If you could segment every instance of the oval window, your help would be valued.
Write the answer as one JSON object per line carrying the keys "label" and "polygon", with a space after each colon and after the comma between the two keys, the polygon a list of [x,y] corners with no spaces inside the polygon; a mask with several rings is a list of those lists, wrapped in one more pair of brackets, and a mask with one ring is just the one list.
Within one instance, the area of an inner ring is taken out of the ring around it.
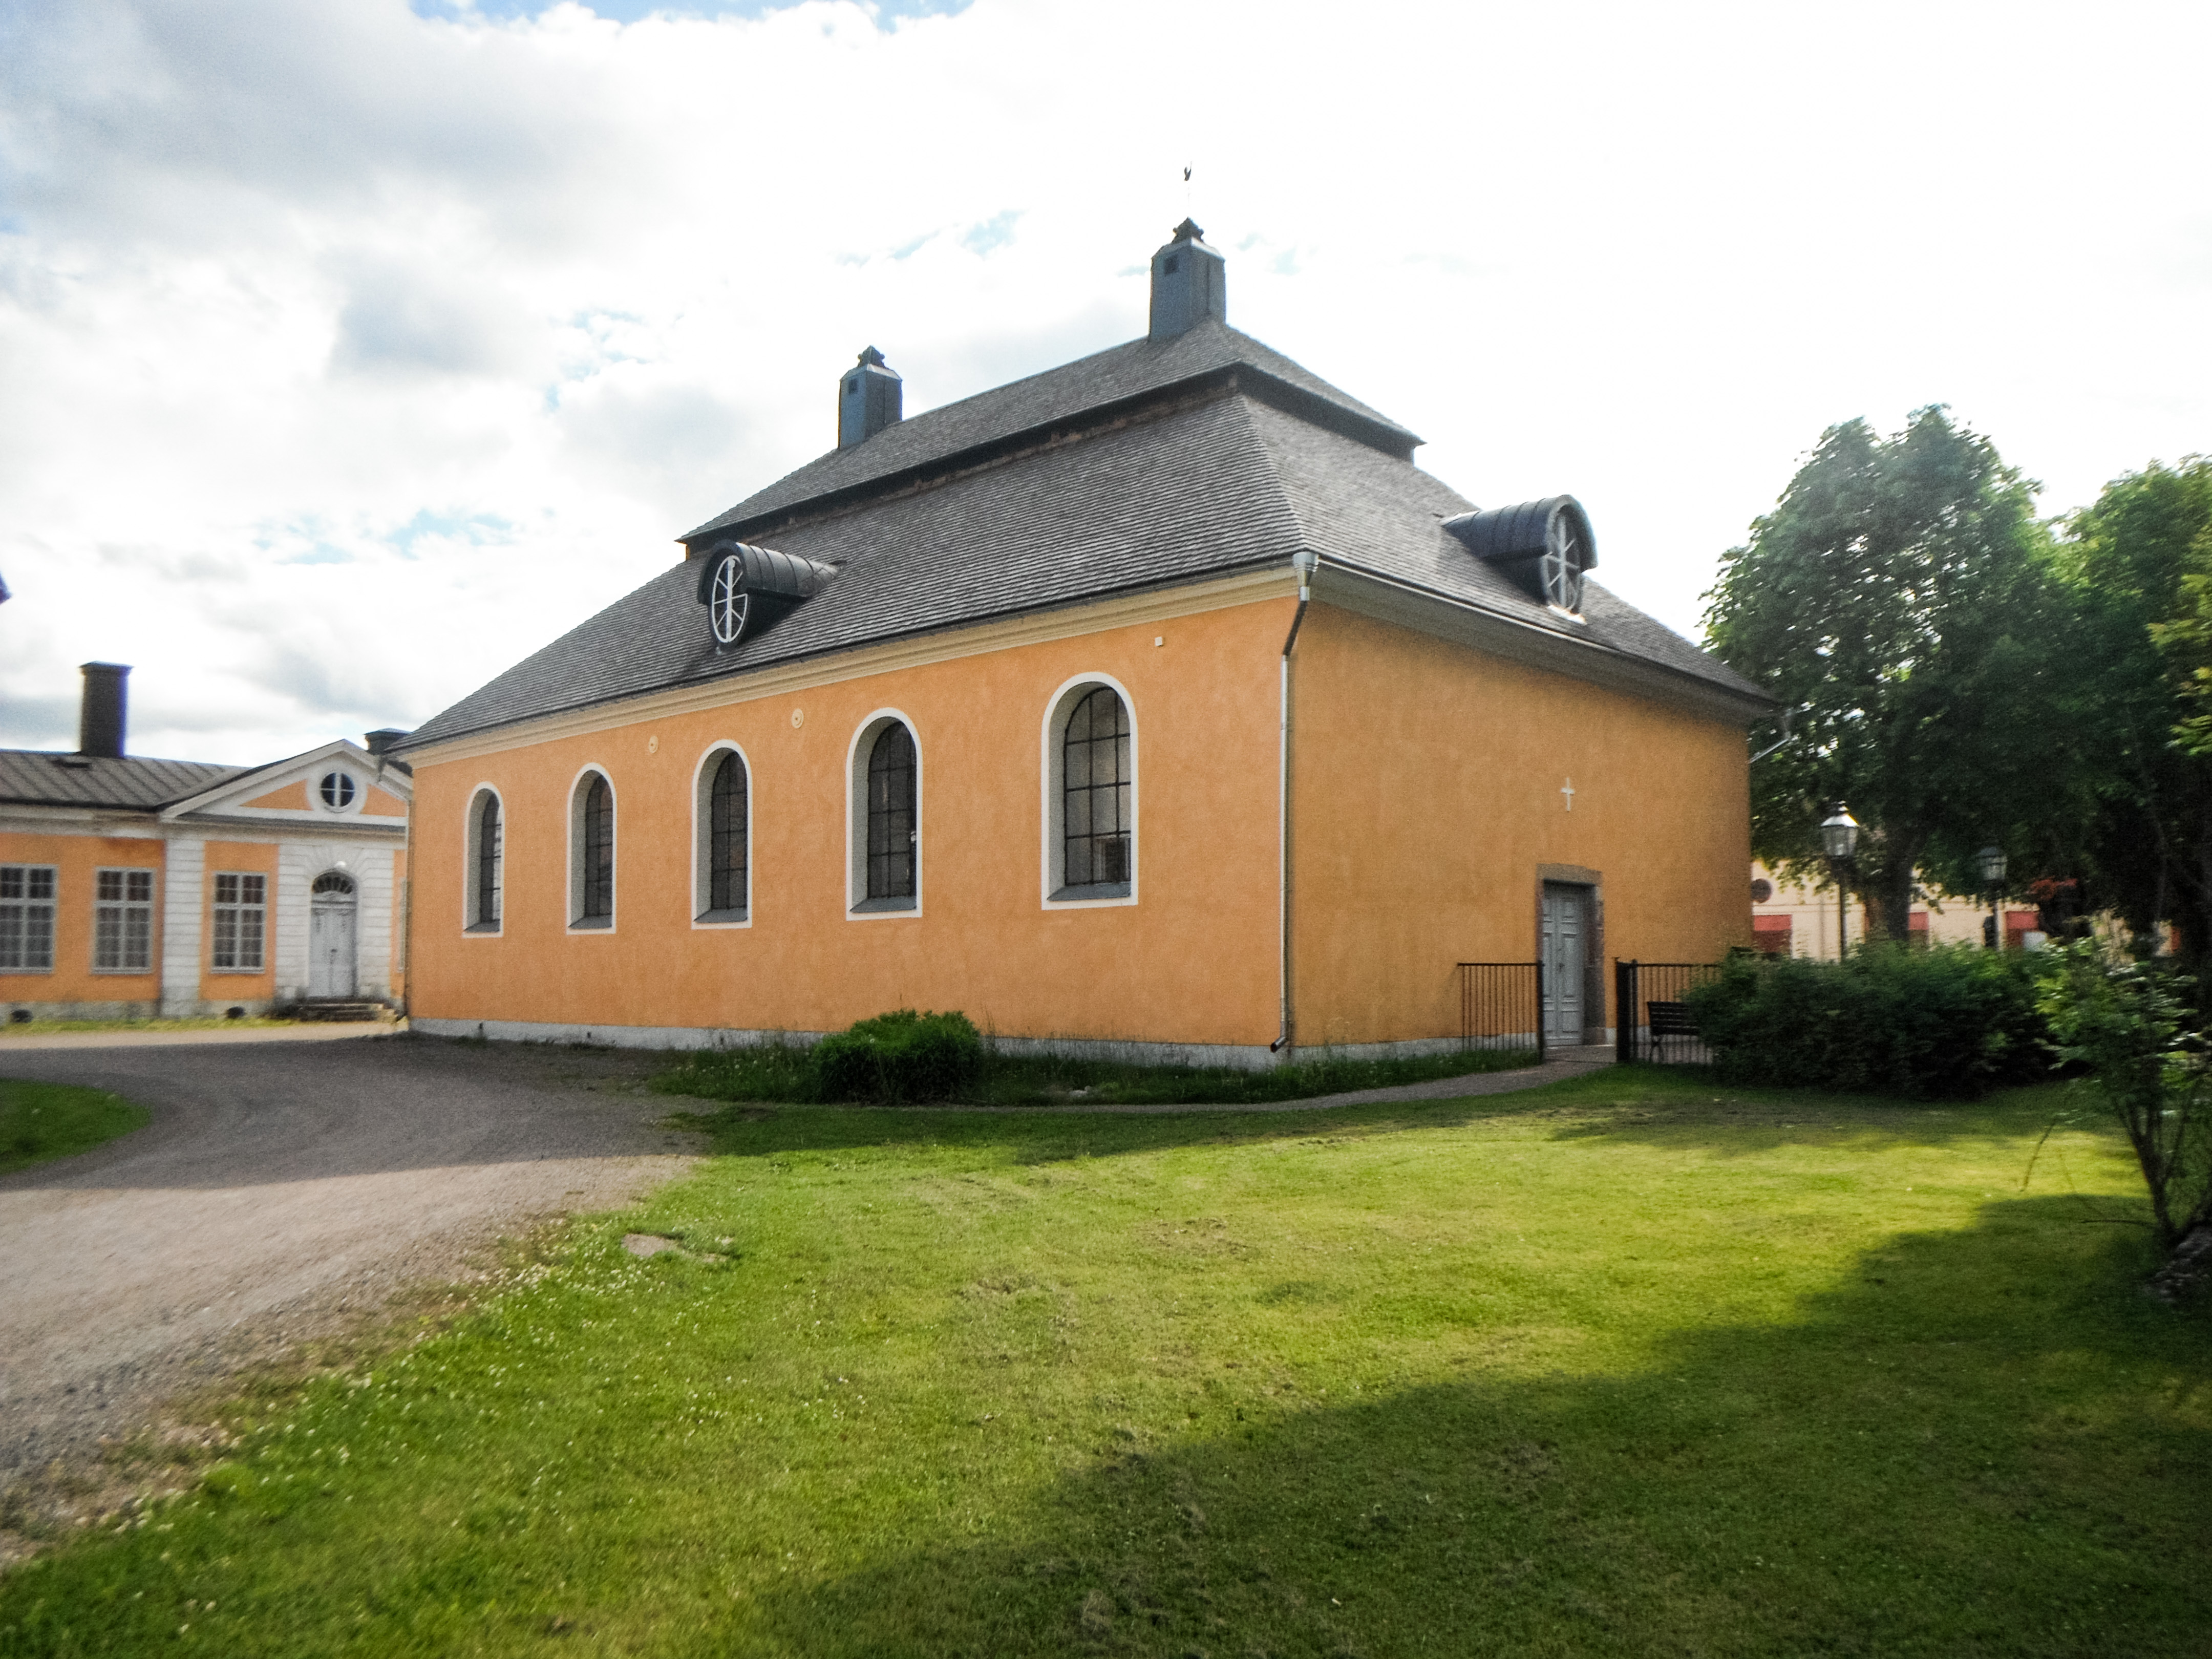
{"label": "oval window", "polygon": [[319,784],[320,799],[326,808],[334,811],[342,811],[350,806],[356,799],[357,791],[354,780],[345,773],[334,771],[325,775]]}

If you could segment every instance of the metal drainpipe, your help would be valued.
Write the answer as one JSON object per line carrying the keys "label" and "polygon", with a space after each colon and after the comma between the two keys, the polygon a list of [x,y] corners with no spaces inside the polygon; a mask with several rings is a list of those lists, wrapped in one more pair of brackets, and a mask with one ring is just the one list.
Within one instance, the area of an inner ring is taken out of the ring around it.
{"label": "metal drainpipe", "polygon": [[1290,1047],[1292,1034],[1291,1019],[1291,827],[1288,807],[1291,755],[1291,659],[1311,596],[1311,579],[1319,564],[1318,556],[1303,549],[1292,556],[1291,564],[1298,580],[1297,606],[1282,651],[1279,671],[1279,1023],[1278,1037],[1270,1046],[1270,1054],[1282,1054]]}

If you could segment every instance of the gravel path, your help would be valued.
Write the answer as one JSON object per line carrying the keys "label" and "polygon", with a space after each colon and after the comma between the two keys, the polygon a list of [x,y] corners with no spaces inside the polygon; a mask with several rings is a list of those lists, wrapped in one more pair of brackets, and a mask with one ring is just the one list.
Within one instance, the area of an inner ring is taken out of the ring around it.
{"label": "gravel path", "polygon": [[149,1107],[153,1123],[97,1151],[0,1177],[0,1485],[137,1427],[166,1398],[374,1309],[403,1284],[454,1280],[491,1242],[561,1212],[618,1206],[684,1168],[692,1141],[652,1126],[677,1103],[634,1091],[651,1057],[563,1049],[495,1048],[388,1035],[277,1042],[258,1031],[246,1041],[53,1045],[0,1042],[0,1076],[100,1086]]}
{"label": "gravel path", "polygon": [[[374,1310],[402,1286],[459,1279],[489,1243],[560,1212],[619,1206],[682,1170],[691,1143],[653,1124],[684,1102],[636,1092],[654,1054],[418,1039],[377,1026],[225,1032],[85,1034],[0,1040],[0,1076],[85,1085],[112,1091],[153,1110],[150,1126],[95,1152],[0,1178],[0,1485],[140,1427],[166,1399]],[[1534,1088],[1610,1061],[1609,1049],[1568,1049],[1539,1067],[1253,1107],[1084,1105],[1005,1109],[1127,1113],[1309,1110],[1376,1102],[1456,1098]]]}

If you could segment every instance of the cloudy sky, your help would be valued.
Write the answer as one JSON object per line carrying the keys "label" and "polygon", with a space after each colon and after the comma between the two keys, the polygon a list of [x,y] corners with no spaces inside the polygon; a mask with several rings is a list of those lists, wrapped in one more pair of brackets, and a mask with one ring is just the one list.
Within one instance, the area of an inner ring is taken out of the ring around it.
{"label": "cloudy sky", "polygon": [[1591,510],[1607,583],[1688,634],[1715,567],[1828,423],[1948,402],[2067,509],[2118,472],[2212,447],[2212,210],[2205,182],[2212,9],[2200,5],[1217,4],[1176,0],[543,5],[498,0],[0,0],[0,745],[72,747],[79,662],[131,662],[135,752],[253,763],[382,724],[410,727],[664,566],[676,536],[833,443],[836,377],[870,343],[903,374],[909,414],[1141,333],[1146,258],[1188,210],[1229,258],[1231,320],[1426,436],[1421,464],[1485,505],[1572,490]]}

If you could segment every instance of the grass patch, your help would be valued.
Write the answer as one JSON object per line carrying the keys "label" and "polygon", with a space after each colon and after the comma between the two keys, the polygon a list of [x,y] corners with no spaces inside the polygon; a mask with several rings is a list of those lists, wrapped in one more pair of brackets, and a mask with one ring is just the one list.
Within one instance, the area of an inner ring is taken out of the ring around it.
{"label": "grass patch", "polygon": [[87,1019],[40,1018],[21,1022],[0,1024],[0,1047],[12,1036],[122,1031],[169,1031],[292,1026],[301,1022],[262,1017],[244,1017],[234,1020],[222,1018]]}
{"label": "grass patch", "polygon": [[71,1085],[0,1079],[0,1173],[87,1151],[140,1127],[151,1120],[147,1109],[105,1091]]}
{"label": "grass patch", "polygon": [[[1531,1050],[1477,1050],[1409,1059],[1354,1060],[1326,1056],[1256,1072],[1229,1067],[1144,1065],[1049,1055],[1027,1056],[987,1050],[980,1078],[951,1103],[997,1107],[1048,1105],[1263,1104],[1499,1071],[1527,1068],[1536,1062]],[[819,1101],[819,1084],[808,1045],[776,1043],[689,1052],[652,1078],[650,1087],[662,1092],[726,1102],[811,1103]]]}
{"label": "grass patch", "polygon": [[[587,1224],[448,1333],[238,1416],[239,1447],[184,1498],[0,1579],[0,1650],[32,1656],[206,1650],[230,1654],[1042,1655],[2084,1655],[2197,1651],[2212,1614],[2199,1512],[2212,1447],[2206,1317],[2142,1297],[2148,1243],[2139,1183],[2122,1145],[2083,1118],[2053,1133],[2023,1190],[2031,1149],[2067,1100],[2055,1086],[1943,1109],[1721,1088],[1699,1075],[1627,1067],[1522,1095],[1268,1117],[927,1114],[733,1107],[706,1117],[720,1154],[640,1210]],[[641,1261],[621,1243],[636,1231],[684,1246]]]}

